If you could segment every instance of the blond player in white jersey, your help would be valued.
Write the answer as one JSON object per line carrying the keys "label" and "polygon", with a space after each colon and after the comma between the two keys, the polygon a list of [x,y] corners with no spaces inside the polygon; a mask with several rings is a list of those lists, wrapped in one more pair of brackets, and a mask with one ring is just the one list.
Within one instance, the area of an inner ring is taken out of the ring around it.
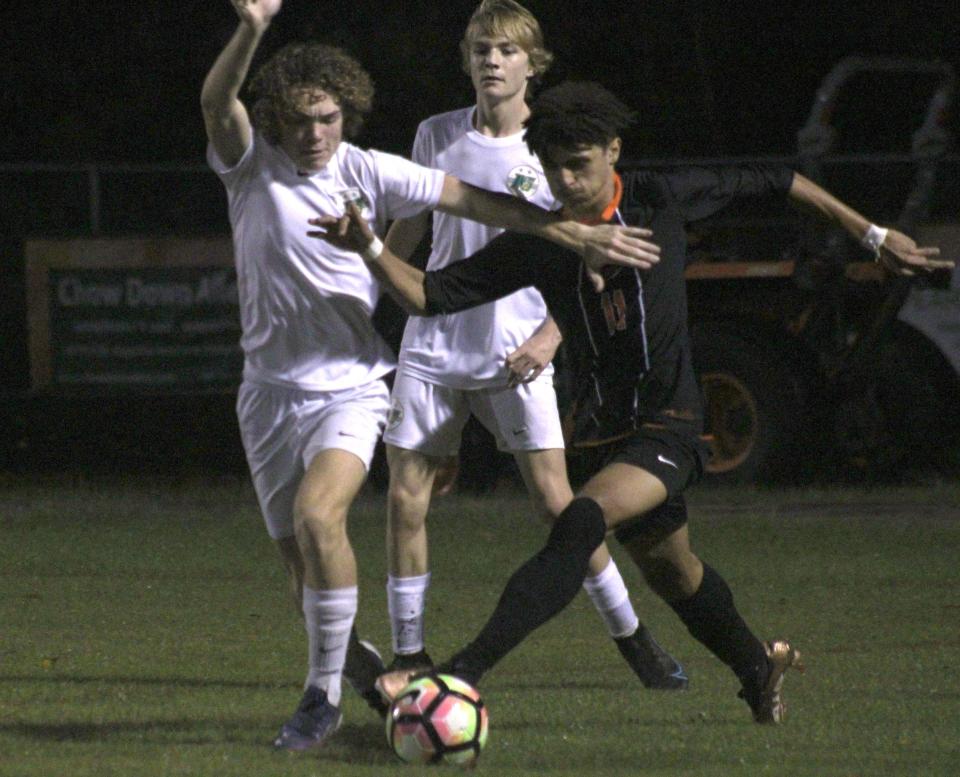
{"label": "blond player in white jersey", "polygon": [[[435,477],[444,459],[457,453],[464,425],[471,413],[495,436],[499,449],[512,452],[537,511],[551,522],[572,500],[550,363],[561,340],[538,291],[529,287],[494,302],[451,315],[409,318],[403,337],[385,440],[390,473],[388,505],[388,598],[394,653],[392,668],[414,668],[431,664],[424,645],[424,611],[430,579],[426,522]],[[530,111],[525,98],[552,61],[536,18],[514,0],[484,0],[472,15],[461,43],[463,64],[475,88],[477,105],[431,117],[419,125],[411,158],[417,163],[441,169],[481,188],[510,193],[544,208],[557,209],[539,161],[522,142],[523,123]],[[617,567],[604,544],[594,554],[584,587],[625,659],[647,688],[682,689],[688,684],[682,667],[659,646],[639,620]],[[427,267],[434,270],[473,254],[503,230],[439,212],[433,216],[432,248]],[[393,224],[386,241],[394,254],[408,259],[429,228],[428,212]]]}
{"label": "blond player in white jersey", "polygon": [[308,219],[322,213],[343,213],[345,200],[355,201],[382,236],[388,220],[409,217],[431,208],[536,233],[591,256],[656,260],[658,248],[642,240],[647,231],[589,229],[506,196],[497,196],[465,185],[457,179],[388,154],[361,150],[344,139],[355,136],[372,104],[373,86],[364,69],[340,49],[311,43],[288,44],[263,65],[249,84],[254,100],[250,114],[238,96],[261,38],[281,8],[281,0],[232,0],[240,24],[205,78],[200,100],[209,143],[208,160],[227,190],[240,294],[244,372],[237,405],[241,434],[259,503],[270,536],[275,539],[303,613],[308,643],[308,670],[302,702],[273,742],[281,750],[308,750],[322,745],[339,726],[342,675],[373,702],[373,682],[384,666],[375,651],[359,643],[353,631],[358,599],[356,561],[346,531],[347,512],[364,480],[388,411],[388,393],[382,378],[394,368],[393,355],[371,325],[371,314],[381,291],[359,256],[308,237]]}

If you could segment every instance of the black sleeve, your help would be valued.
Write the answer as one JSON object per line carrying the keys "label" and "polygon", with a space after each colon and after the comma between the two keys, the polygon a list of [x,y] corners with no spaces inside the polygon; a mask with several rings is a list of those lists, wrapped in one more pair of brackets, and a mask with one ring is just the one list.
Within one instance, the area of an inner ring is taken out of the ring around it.
{"label": "black sleeve", "polygon": [[664,174],[665,183],[680,209],[682,216],[687,223],[708,217],[721,210],[735,200],[741,198],[776,196],[785,197],[792,183],[793,171],[786,166],[753,164],[710,168],[691,167]]}
{"label": "black sleeve", "polygon": [[524,287],[535,286],[542,275],[538,268],[551,256],[566,252],[539,238],[505,231],[475,254],[438,270],[426,272],[424,286],[428,314],[453,313],[504,297]]}

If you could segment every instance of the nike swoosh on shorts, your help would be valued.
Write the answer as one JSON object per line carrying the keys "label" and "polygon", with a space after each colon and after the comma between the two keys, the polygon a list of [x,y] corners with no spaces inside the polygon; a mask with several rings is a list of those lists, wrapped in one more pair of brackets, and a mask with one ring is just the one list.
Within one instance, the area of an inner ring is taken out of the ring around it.
{"label": "nike swoosh on shorts", "polygon": [[657,459],[662,463],[672,467],[675,469],[679,469],[676,463],[666,458],[659,454],[658,453]]}

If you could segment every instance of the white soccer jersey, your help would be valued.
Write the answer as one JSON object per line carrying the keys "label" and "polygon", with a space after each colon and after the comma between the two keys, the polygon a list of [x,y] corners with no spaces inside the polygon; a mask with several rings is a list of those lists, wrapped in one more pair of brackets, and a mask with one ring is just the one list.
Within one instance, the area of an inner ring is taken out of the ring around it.
{"label": "white soccer jersey", "polygon": [[245,355],[244,379],[314,391],[328,391],[360,386],[393,370],[394,355],[372,326],[371,316],[381,290],[359,255],[340,250],[319,239],[307,236],[309,218],[322,214],[342,215],[345,190],[358,190],[364,201],[363,214],[381,237],[389,220],[408,217],[436,206],[440,197],[444,174],[390,154],[363,150],[343,141],[332,159],[319,173],[300,175],[290,157],[255,133],[251,144],[237,164],[228,170],[209,146],[208,162],[226,186],[238,277],[242,328],[241,345]]}
{"label": "white soccer jersey", "polygon": [[[430,317],[411,317],[406,324],[399,360],[404,371],[428,382],[464,389],[506,385],[508,374],[505,364],[505,357],[527,340],[548,314],[540,294],[529,287],[497,301],[455,314]],[[487,137],[474,130],[472,124],[474,108],[467,108],[430,117],[419,125],[411,158],[420,164],[441,169],[469,183],[488,190],[512,193],[548,210],[558,205],[550,191],[538,160],[527,148],[520,133],[504,138]],[[475,253],[503,230],[435,211],[432,249],[427,268],[436,269]]]}

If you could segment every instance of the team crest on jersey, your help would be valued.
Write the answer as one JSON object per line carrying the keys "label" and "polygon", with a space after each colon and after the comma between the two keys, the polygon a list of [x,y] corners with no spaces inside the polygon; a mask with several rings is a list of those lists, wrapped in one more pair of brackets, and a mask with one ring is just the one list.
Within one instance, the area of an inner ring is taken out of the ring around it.
{"label": "team crest on jersey", "polygon": [[352,202],[357,206],[361,213],[362,218],[368,220],[372,220],[372,209],[370,204],[361,190],[355,187],[350,187],[336,192],[345,210],[348,202]]}
{"label": "team crest on jersey", "polygon": [[511,169],[507,176],[506,183],[508,190],[519,197],[529,200],[535,195],[539,187],[540,181],[540,176],[538,172],[530,166],[525,165],[521,165]]}
{"label": "team crest on jersey", "polygon": [[403,419],[404,415],[403,408],[398,399],[392,399],[387,418],[387,430],[392,430],[399,426]]}

